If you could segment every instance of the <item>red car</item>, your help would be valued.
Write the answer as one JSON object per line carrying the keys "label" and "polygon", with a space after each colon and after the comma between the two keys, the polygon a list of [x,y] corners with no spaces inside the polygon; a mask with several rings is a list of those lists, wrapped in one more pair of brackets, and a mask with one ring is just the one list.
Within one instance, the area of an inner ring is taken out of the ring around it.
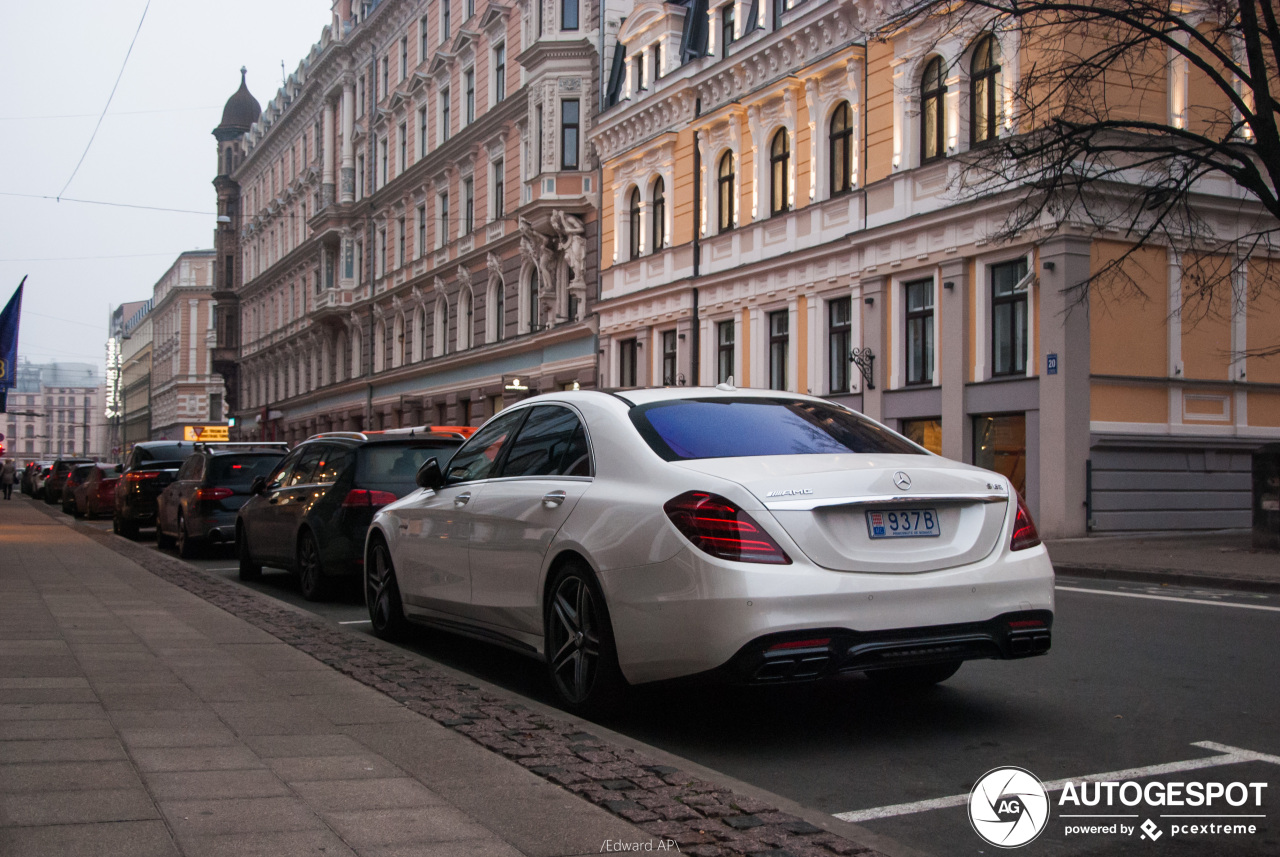
{"label": "red car", "polygon": [[97,464],[81,484],[77,485],[73,493],[74,513],[77,517],[85,516],[93,518],[114,509],[115,488],[120,476],[117,466],[108,464]]}

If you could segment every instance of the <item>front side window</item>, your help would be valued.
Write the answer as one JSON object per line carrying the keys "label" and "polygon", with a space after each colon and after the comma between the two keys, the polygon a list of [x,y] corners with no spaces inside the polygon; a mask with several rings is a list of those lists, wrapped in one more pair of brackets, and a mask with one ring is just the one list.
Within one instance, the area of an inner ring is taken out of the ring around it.
{"label": "front side window", "polygon": [[907,384],[931,384],[933,380],[934,346],[933,302],[933,279],[925,279],[907,283],[904,287],[906,303],[906,350]]}
{"label": "front side window", "polygon": [[786,127],[778,130],[773,139],[770,152],[771,176],[771,213],[776,214],[787,211],[789,207],[788,195],[790,146],[788,133]]}
{"label": "front side window", "polygon": [[666,246],[665,225],[665,205],[664,182],[659,178],[654,181],[653,190],[652,213],[651,233],[653,237],[653,253],[661,251]]}
{"label": "front side window", "polygon": [[568,170],[576,170],[579,165],[578,149],[579,145],[579,101],[575,99],[567,99],[561,102],[561,169]]}
{"label": "front side window", "polygon": [[556,406],[536,406],[532,411],[513,442],[501,472],[501,477],[591,476],[592,468],[585,430],[576,414],[567,408]]}
{"label": "front side window", "polygon": [[946,90],[942,59],[934,56],[927,64],[921,82],[921,161],[938,157],[944,154],[944,107]]}
{"label": "front side window", "polygon": [[974,48],[971,64],[970,132],[971,143],[975,145],[994,140],[997,134],[997,92],[1000,74],[999,55],[994,37],[989,35],[982,38]]}
{"label": "front side window", "polygon": [[717,383],[726,383],[733,377],[735,358],[735,327],[733,319],[717,323]]}
{"label": "front side window", "polygon": [[638,188],[633,188],[630,196],[629,207],[629,237],[630,243],[629,252],[630,258],[634,260],[640,256],[641,236],[641,208],[640,193]]}
{"label": "front side window", "polygon": [[831,403],[783,398],[716,397],[655,402],[630,409],[630,420],[654,452],[667,461],[748,456],[867,453],[925,455],[923,451],[899,435],[851,411]]}
{"label": "front side window", "polygon": [[734,167],[733,152],[725,152],[720,161],[718,172],[719,231],[723,232],[734,228]]}
{"label": "front side window", "polygon": [[789,312],[785,310],[769,313],[769,388],[776,390],[785,390],[787,385],[789,338]]}
{"label": "front side window", "polygon": [[852,132],[851,109],[847,102],[843,102],[835,110],[831,119],[829,135],[830,183],[832,195],[850,191],[852,184]]}
{"label": "front side window", "polygon": [[502,414],[491,421],[472,436],[454,455],[449,463],[446,477],[449,484],[488,478],[493,473],[508,441],[528,412],[522,409]]}
{"label": "front side window", "polygon": [[637,358],[638,348],[636,339],[630,339],[619,342],[619,387],[637,387]]}
{"label": "front side window", "polygon": [[992,303],[992,375],[1025,374],[1027,354],[1027,262],[1024,257],[1016,260],[991,266],[990,271]]}
{"label": "front side window", "polygon": [[851,326],[851,297],[845,297],[828,301],[829,379],[829,393],[845,393],[850,392]]}

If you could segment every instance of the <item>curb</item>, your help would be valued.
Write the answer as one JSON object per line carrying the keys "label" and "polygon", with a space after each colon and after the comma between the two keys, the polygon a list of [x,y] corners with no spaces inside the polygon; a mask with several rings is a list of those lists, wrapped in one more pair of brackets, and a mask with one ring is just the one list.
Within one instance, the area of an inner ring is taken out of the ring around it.
{"label": "curb", "polygon": [[1262,579],[1219,576],[1200,572],[1154,571],[1141,569],[1078,565],[1054,564],[1055,576],[1179,586],[1223,589],[1235,591],[1280,594],[1280,580],[1275,581]]}

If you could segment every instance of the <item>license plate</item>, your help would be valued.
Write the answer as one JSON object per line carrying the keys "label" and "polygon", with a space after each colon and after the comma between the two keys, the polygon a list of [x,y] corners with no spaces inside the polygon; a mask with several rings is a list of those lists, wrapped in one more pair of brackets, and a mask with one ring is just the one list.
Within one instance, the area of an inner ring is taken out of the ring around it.
{"label": "license plate", "polygon": [[869,535],[871,539],[916,537],[936,537],[940,535],[939,519],[935,509],[903,509],[899,510],[867,510],[866,515]]}

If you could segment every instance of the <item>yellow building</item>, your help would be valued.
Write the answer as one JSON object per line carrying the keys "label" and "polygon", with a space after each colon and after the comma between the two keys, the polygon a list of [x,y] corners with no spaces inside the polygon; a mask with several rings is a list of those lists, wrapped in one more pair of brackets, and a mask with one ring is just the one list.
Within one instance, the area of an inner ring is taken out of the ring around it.
{"label": "yellow building", "polygon": [[[1160,246],[1140,248],[1124,269],[1140,288],[1077,301],[1071,290],[1128,248],[1113,237],[1080,228],[1039,230],[1014,243],[992,241],[1023,191],[1011,185],[973,193],[961,181],[965,153],[1021,130],[1010,97],[1020,72],[1035,59],[1014,35],[966,22],[949,30],[904,30],[887,39],[860,42],[858,26],[876,14],[871,4],[816,0],[779,3],[637,4],[619,32],[606,106],[589,135],[602,160],[599,383],[606,387],[722,383],[811,393],[842,401],[902,431],[938,453],[1002,471],[1022,490],[1046,537],[1067,537],[1097,531],[1225,528],[1250,525],[1250,450],[1280,436],[1280,358],[1244,357],[1244,351],[1280,327],[1276,301],[1252,296],[1249,279],[1268,264],[1260,257],[1234,267],[1222,289],[1235,298],[1226,318],[1180,319],[1187,259]],[[1184,68],[1160,68],[1131,92],[1124,109],[1195,116],[1197,88]],[[1258,212],[1233,186],[1205,183],[1202,205],[1226,226]]]}

